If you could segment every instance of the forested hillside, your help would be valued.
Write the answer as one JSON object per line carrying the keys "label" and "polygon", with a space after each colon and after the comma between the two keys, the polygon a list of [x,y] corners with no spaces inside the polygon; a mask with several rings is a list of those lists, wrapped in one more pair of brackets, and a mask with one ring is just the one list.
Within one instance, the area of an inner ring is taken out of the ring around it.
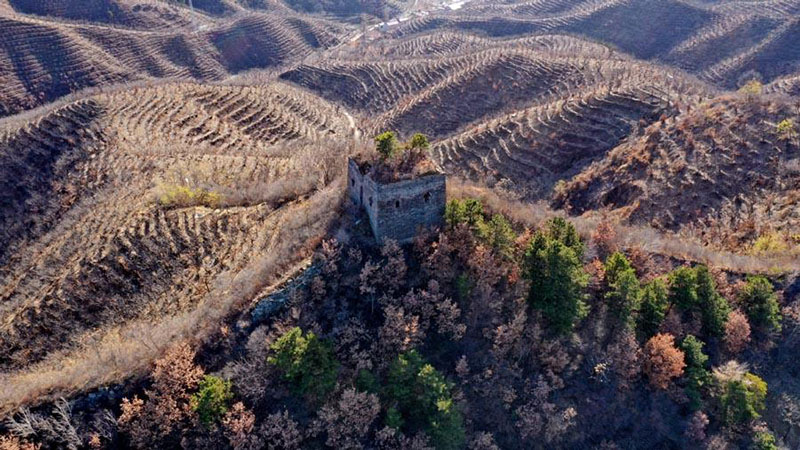
{"label": "forested hillside", "polygon": [[[800,449],[800,394],[797,333],[800,309],[800,0],[414,0],[0,0],[0,450],[133,448],[238,449]],[[414,242],[376,241],[363,208],[372,208],[371,194],[354,204],[356,180],[346,176],[351,156],[377,182],[416,184],[423,175],[442,173],[448,186],[433,197],[393,187],[397,198],[376,198],[385,220],[415,236]],[[438,211],[419,226],[405,208]]]}

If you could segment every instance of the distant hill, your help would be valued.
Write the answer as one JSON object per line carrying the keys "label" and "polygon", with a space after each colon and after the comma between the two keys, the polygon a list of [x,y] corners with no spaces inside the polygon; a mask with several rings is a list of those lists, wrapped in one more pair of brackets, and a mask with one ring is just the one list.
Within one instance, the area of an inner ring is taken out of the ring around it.
{"label": "distant hill", "polygon": [[[124,12],[114,16],[114,25],[70,23],[0,11],[0,21],[5,37],[0,45],[0,117],[35,107],[81,89],[109,84],[143,82],[168,78],[204,81],[218,81],[232,74],[253,69],[273,68],[337,43],[341,30],[339,25],[321,20],[293,16],[249,12],[235,18],[222,20],[191,13],[187,10],[155,4],[152,10],[119,7]],[[117,26],[121,20],[127,27]]]}

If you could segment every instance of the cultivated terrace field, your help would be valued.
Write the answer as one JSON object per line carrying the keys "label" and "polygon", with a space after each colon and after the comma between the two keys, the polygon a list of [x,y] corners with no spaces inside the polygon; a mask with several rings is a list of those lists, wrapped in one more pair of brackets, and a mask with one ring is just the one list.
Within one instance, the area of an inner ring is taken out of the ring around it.
{"label": "cultivated terrace field", "polygon": [[[800,441],[800,0],[695,0],[0,0],[0,450],[63,449],[595,449],[797,449]],[[442,227],[418,230],[413,243],[375,242],[366,216],[347,196],[347,157],[357,155],[386,170],[399,170],[412,157],[449,176]]]}

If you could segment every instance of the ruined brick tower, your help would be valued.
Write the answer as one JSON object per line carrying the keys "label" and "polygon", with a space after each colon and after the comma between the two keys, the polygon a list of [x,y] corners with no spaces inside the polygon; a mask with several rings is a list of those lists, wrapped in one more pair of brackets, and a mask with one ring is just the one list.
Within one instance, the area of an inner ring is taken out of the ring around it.
{"label": "ruined brick tower", "polygon": [[351,200],[366,211],[375,238],[380,244],[385,239],[392,239],[402,243],[410,242],[421,228],[441,226],[443,224],[446,199],[446,178],[444,174],[434,172],[407,179],[395,180],[376,180],[352,158],[348,160],[348,190]]}

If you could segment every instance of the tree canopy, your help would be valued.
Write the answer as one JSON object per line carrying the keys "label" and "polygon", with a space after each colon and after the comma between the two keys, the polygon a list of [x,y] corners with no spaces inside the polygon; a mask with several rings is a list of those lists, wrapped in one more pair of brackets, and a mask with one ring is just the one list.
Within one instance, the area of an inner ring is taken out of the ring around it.
{"label": "tree canopy", "polygon": [[228,410],[229,403],[233,398],[233,394],[231,390],[231,382],[227,381],[215,376],[207,375],[200,382],[198,388],[198,392],[193,395],[191,399],[191,409],[196,412],[203,423],[209,425],[222,417]]}
{"label": "tree canopy", "polygon": [[334,355],[330,344],[326,341],[319,339],[312,331],[304,335],[300,328],[295,327],[286,333],[270,347],[274,355],[268,356],[268,362],[278,367],[284,374],[284,378],[289,381],[295,391],[317,401],[322,399],[335,387],[339,365]]}
{"label": "tree canopy", "polygon": [[436,448],[445,450],[462,448],[465,440],[463,418],[455,403],[451,393],[453,386],[415,350],[411,350],[398,356],[389,369],[386,396],[397,406],[388,414],[387,423],[396,427],[400,426],[412,430],[424,430]]}
{"label": "tree canopy", "polygon": [[387,131],[380,134],[374,138],[377,152],[381,155],[381,158],[385,160],[393,157],[397,154],[399,147],[397,136],[395,132],[391,131]]}
{"label": "tree canopy", "polygon": [[588,314],[588,307],[585,302],[585,289],[588,283],[588,276],[583,269],[580,258],[583,251],[583,245],[573,226],[561,218],[551,220],[546,230],[537,232],[531,241],[524,257],[524,273],[530,284],[528,299],[533,308],[540,310],[554,330],[560,333],[570,332],[576,323]]}
{"label": "tree canopy", "polygon": [[781,319],[780,310],[772,284],[764,276],[752,276],[747,279],[746,284],[739,293],[739,300],[743,307],[752,325],[764,332],[781,332]]}

